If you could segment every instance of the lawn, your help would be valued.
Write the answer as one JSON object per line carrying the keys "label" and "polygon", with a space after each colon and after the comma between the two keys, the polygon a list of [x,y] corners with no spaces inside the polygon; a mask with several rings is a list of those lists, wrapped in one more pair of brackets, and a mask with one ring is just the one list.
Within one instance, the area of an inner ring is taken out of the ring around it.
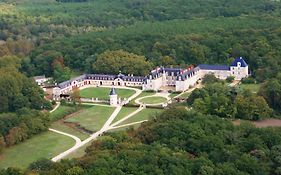
{"label": "lawn", "polygon": [[[84,89],[80,91],[80,96],[84,98],[97,98],[105,100],[107,100],[109,99],[109,95],[111,88],[97,87],[93,87],[95,88],[90,88]],[[134,90],[126,89],[116,89],[116,92],[119,97],[124,98],[128,98],[134,94],[135,92]]]}
{"label": "lawn", "polygon": [[121,111],[120,111],[113,121],[112,123],[116,122],[130,114],[138,109],[139,108],[133,107],[122,107]]}
{"label": "lawn", "polygon": [[185,99],[189,97],[191,93],[192,92],[184,92],[183,94],[178,97],[180,98],[184,98]]}
{"label": "lawn", "polygon": [[76,111],[78,110],[74,107],[72,106],[65,106],[61,105],[60,107],[50,114],[50,118],[53,122],[54,121],[58,120],[66,116],[67,115],[68,115],[75,112]]}
{"label": "lawn", "polygon": [[248,90],[252,92],[253,93],[257,93],[259,91],[261,84],[241,84],[240,86],[239,84],[239,89],[244,90]]}
{"label": "lawn", "polygon": [[146,120],[148,120],[152,117],[153,117],[157,114],[162,112],[164,110],[160,109],[146,108],[130,118],[119,124],[119,126],[122,125],[135,122]]}
{"label": "lawn", "polygon": [[66,119],[66,121],[76,123],[78,123],[83,127],[89,130],[94,132],[97,131],[102,128],[102,127],[113,112],[116,109],[112,107],[100,106],[92,106],[92,107],[85,109],[82,111],[73,116],[73,117]]}
{"label": "lawn", "polygon": [[58,122],[51,123],[53,124],[49,127],[53,129],[54,129],[70,134],[75,136],[81,139],[81,140],[85,140],[86,138],[90,137],[90,135],[79,131],[74,129],[60,121]]}
{"label": "lawn", "polygon": [[166,98],[158,96],[153,96],[155,97],[147,97],[140,100],[140,102],[147,104],[156,104],[165,102],[168,100]]}
{"label": "lawn", "polygon": [[47,132],[43,133],[36,136],[24,142],[6,149],[4,151],[1,155],[0,158],[0,169],[2,168],[13,167],[25,168],[31,163],[41,158],[51,158],[66,150],[71,147],[75,144],[75,141],[71,138],[55,133],[51,132]]}

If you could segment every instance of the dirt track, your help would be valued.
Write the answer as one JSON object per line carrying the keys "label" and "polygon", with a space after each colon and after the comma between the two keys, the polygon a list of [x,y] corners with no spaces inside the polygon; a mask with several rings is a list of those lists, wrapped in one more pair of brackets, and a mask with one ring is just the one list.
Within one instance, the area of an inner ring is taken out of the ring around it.
{"label": "dirt track", "polygon": [[[267,120],[257,121],[251,121],[251,123],[255,125],[255,126],[259,128],[268,127],[281,127],[281,119],[265,119]],[[234,125],[239,125],[241,122],[241,120],[236,120],[234,121],[233,122]]]}

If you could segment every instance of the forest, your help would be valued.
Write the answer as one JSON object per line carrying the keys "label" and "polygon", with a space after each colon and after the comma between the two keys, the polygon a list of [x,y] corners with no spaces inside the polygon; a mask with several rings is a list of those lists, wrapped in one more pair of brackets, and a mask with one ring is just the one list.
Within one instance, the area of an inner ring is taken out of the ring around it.
{"label": "forest", "polygon": [[237,57],[243,57],[249,65],[251,78],[243,80],[243,84],[259,83],[262,87],[255,93],[237,90],[211,76],[204,78],[204,88],[193,91],[187,101],[176,107],[172,106],[159,115],[152,116],[152,120],[143,124],[137,129],[106,134],[87,148],[84,156],[78,159],[64,160],[57,164],[45,159],[39,160],[31,164],[28,169],[9,168],[0,171],[0,175],[21,174],[67,175],[102,174],[213,174],[223,175],[240,174],[281,174],[281,144],[280,127],[257,128],[249,122],[243,122],[239,125],[233,125],[232,120],[261,120],[273,117],[280,118],[281,108],[281,2],[267,0],[116,0],[0,0],[0,151],[30,138],[47,130],[50,124],[49,117],[46,111],[52,108],[52,103],[44,99],[44,92],[32,81],[32,76],[45,75],[53,78],[55,84],[69,79],[74,75],[85,73],[101,73],[116,74],[120,71],[125,74],[146,75],[155,66],[180,67],[202,64],[229,64]]}

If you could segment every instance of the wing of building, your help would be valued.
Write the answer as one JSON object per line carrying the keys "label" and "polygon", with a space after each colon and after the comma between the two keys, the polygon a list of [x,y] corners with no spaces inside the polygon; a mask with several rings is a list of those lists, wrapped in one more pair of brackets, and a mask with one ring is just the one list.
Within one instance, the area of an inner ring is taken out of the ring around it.
{"label": "wing of building", "polygon": [[117,75],[93,74],[85,74],[70,80],[61,83],[53,90],[53,94],[55,99],[62,94],[68,94],[75,88],[79,88],[91,86],[137,86],[142,87],[143,90],[154,90],[156,91],[162,88],[167,86],[175,88],[175,91],[184,91],[195,85],[197,81],[203,78],[207,74],[214,74],[218,78],[222,79],[226,79],[227,77],[232,76],[237,80],[241,80],[249,75],[248,65],[242,57],[235,59],[232,64],[228,66],[222,65],[211,65],[201,64],[196,67],[180,68],[169,68],[159,67],[151,71],[150,74],[145,77],[142,76],[124,75],[120,73]]}

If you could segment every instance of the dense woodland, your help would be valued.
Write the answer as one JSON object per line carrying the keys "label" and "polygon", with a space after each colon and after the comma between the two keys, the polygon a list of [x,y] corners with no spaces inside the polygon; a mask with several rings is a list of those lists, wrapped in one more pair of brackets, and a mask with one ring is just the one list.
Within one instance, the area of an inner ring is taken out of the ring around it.
{"label": "dense woodland", "polygon": [[[250,65],[252,78],[243,80],[243,83],[261,83],[262,86],[257,94],[245,91],[241,92],[210,76],[204,80],[205,87],[194,91],[186,103],[180,105],[194,110],[189,111],[179,108],[173,108],[162,113],[136,130],[108,134],[87,148],[87,154],[82,158],[71,160],[64,160],[60,163],[53,163],[48,160],[43,159],[31,164],[27,172],[55,175],[104,174],[227,174],[281,174],[280,150],[281,150],[280,128],[256,128],[246,122],[236,127],[227,119],[261,120],[267,118],[280,116],[281,108],[281,1],[261,0],[104,0],[75,0],[0,0],[0,153],[3,148],[17,144],[47,129],[49,125],[48,114],[41,111],[52,108],[50,102],[44,100],[42,91],[33,81],[31,77],[44,74],[53,78],[56,83],[67,80],[75,73],[101,73],[116,74],[120,71],[125,74],[146,75],[151,68],[162,65],[167,66],[182,67],[204,63],[217,64],[230,64],[235,57],[242,56]],[[11,168],[1,171],[0,175],[24,174],[25,170]]]}

